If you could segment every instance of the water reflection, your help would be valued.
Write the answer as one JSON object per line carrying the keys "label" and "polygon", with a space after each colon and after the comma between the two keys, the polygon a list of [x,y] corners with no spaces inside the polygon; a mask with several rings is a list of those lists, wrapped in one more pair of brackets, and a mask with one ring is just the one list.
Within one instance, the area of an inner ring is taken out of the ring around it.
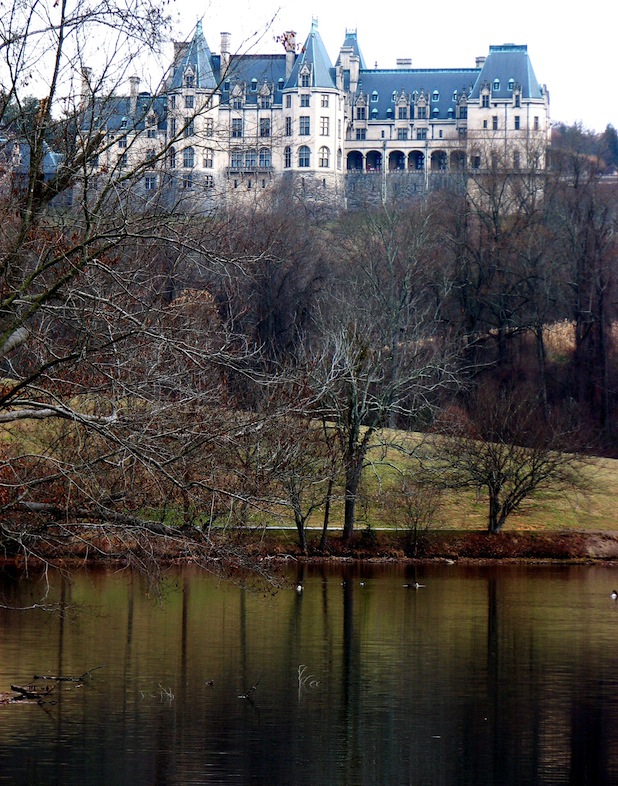
{"label": "water reflection", "polygon": [[[126,574],[92,572],[55,580],[52,597],[66,611],[78,605],[79,615],[0,612],[0,692],[37,674],[78,675],[104,663],[81,687],[69,683],[57,692],[56,704],[0,706],[0,783],[22,784],[272,784],[502,784],[614,784],[618,782],[618,687],[613,653],[618,606],[608,595],[618,579],[611,567],[483,567],[431,566],[419,568],[347,565],[345,569],[304,567],[289,579],[291,588],[274,595],[249,592],[188,570],[172,575],[162,603],[137,579]],[[27,605],[40,589],[9,573],[0,579],[0,593],[13,604]],[[417,590],[403,585],[418,582],[425,585]]]}

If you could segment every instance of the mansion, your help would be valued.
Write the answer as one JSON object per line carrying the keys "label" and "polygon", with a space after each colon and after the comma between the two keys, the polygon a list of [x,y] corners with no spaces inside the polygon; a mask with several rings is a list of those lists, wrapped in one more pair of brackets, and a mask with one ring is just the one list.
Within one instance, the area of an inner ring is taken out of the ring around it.
{"label": "mansion", "polygon": [[512,171],[544,169],[550,131],[548,91],[537,82],[525,45],[505,44],[490,47],[488,56],[477,58],[474,66],[455,69],[413,69],[410,59],[399,59],[393,69],[367,68],[355,31],[348,31],[333,66],[315,23],[302,46],[291,31],[281,37],[282,51],[277,54],[232,54],[229,33],[221,33],[219,55],[212,52],[199,22],[190,41],[175,44],[173,63],[156,95],[140,91],[139,77],[131,77],[129,95],[91,99],[91,72],[84,70],[81,100],[83,131],[95,131],[100,142],[92,169],[122,179],[123,173],[134,171],[138,177],[132,181],[141,198],[190,199],[194,204],[206,205],[258,194],[286,182],[318,199],[342,205],[365,199],[381,200],[411,196],[466,178],[472,170],[489,171],[497,166]]}

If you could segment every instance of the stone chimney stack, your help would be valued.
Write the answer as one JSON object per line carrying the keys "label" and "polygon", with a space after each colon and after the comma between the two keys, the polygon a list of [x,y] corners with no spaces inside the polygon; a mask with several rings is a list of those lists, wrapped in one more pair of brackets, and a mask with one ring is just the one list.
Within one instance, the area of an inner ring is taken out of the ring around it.
{"label": "stone chimney stack", "polygon": [[137,106],[138,100],[140,79],[136,76],[132,76],[129,80],[130,84],[130,105],[129,109],[131,116],[135,116],[137,112]]}
{"label": "stone chimney stack", "polygon": [[83,67],[81,71],[80,103],[80,108],[83,109],[86,107],[90,100],[92,92],[91,82],[92,74],[92,69],[88,67]]}
{"label": "stone chimney stack", "polygon": [[475,61],[477,69],[478,68],[482,68],[486,60],[486,56],[478,56]]}
{"label": "stone chimney stack", "polygon": [[282,39],[286,55],[286,80],[288,79],[293,69],[296,57],[296,33],[293,31],[286,31],[283,35]]}
{"label": "stone chimney stack", "polygon": [[229,69],[230,59],[231,35],[227,32],[221,32],[221,42],[220,46],[221,64],[221,71],[223,75]]}

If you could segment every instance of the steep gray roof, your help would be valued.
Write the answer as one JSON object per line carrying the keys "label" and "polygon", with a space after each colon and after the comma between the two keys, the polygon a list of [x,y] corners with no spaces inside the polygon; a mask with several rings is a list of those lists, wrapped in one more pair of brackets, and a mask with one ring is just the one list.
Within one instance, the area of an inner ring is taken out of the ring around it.
{"label": "steep gray roof", "polygon": [[172,77],[169,89],[174,90],[182,87],[185,73],[188,69],[192,69],[195,79],[195,87],[210,90],[215,89],[217,85],[213,72],[212,63],[212,55],[203,33],[201,22],[198,21],[192,41],[180,46],[174,63]]}
{"label": "steep gray roof", "polygon": [[[366,64],[358,43],[357,34],[357,30],[346,30],[346,35],[341,48],[351,48],[353,52],[359,59],[361,69],[366,69]],[[340,66],[340,55],[336,62],[336,66]]]}
{"label": "steep gray roof", "polygon": [[[427,99],[428,119],[437,118],[447,119],[455,116],[456,98],[460,97],[462,93],[469,94],[479,75],[479,68],[461,69],[400,69],[366,69],[360,71],[357,95],[363,93],[367,102],[367,119],[388,119],[397,115],[397,101],[402,92],[407,96],[424,93]],[[453,112],[449,116],[449,108]]]}
{"label": "steep gray roof", "polygon": [[336,88],[335,72],[317,28],[317,22],[313,19],[311,31],[300,53],[297,57],[291,73],[286,85],[288,87],[298,87],[300,81],[299,77],[303,66],[308,64],[311,68],[311,87]]}
{"label": "steep gray roof", "polygon": [[219,81],[221,93],[221,101],[224,105],[229,102],[231,92],[235,84],[242,83],[246,86],[245,103],[250,106],[256,104],[265,83],[274,90],[272,100],[274,104],[281,104],[281,91],[285,83],[286,65],[285,55],[266,55],[239,55],[231,57],[229,65],[224,74],[221,73],[221,65],[220,56],[216,55],[213,58],[215,73]]}
{"label": "steep gray roof", "polygon": [[487,83],[493,86],[495,82],[499,83],[499,88],[491,91],[496,98],[505,99],[511,98],[512,92],[508,83],[521,85],[523,99],[542,98],[543,93],[534,73],[527,51],[527,45],[504,44],[490,46],[489,54],[483,65],[472,93],[472,98],[478,98],[483,84]]}

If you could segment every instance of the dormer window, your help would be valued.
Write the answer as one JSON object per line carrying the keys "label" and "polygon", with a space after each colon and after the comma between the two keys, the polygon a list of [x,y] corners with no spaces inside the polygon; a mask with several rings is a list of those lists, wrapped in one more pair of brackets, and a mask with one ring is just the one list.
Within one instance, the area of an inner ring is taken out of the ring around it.
{"label": "dormer window", "polygon": [[189,72],[185,73],[185,87],[191,89],[195,87],[195,77],[193,73],[192,72]]}
{"label": "dormer window", "polygon": [[509,78],[508,87],[509,91],[512,92],[514,88],[515,82],[515,81],[512,77],[510,80]]}
{"label": "dormer window", "polygon": [[434,90],[432,94],[432,101],[435,102],[439,101],[440,97],[439,91],[438,90]]}
{"label": "dormer window", "polygon": [[396,89],[392,94],[392,101],[394,102],[398,101],[397,100],[398,95]]}
{"label": "dormer window", "polygon": [[311,87],[311,70],[308,65],[304,65],[301,70],[300,75],[300,86],[304,88]]}
{"label": "dormer window", "polygon": [[493,83],[493,91],[496,92],[500,90],[500,81],[499,79],[495,79]]}
{"label": "dormer window", "polygon": [[374,107],[371,111],[371,116],[372,120],[373,120],[377,119],[378,115],[378,109]]}
{"label": "dormer window", "polygon": [[124,129],[127,128],[127,119],[128,118],[124,117],[121,119],[120,128]]}
{"label": "dormer window", "polygon": [[278,89],[279,91],[283,90],[284,84],[284,79],[282,78],[281,77],[278,81]]}
{"label": "dormer window", "polygon": [[379,96],[377,91],[373,91],[372,95],[371,96],[371,101],[375,103],[375,102],[379,102],[378,101]]}

